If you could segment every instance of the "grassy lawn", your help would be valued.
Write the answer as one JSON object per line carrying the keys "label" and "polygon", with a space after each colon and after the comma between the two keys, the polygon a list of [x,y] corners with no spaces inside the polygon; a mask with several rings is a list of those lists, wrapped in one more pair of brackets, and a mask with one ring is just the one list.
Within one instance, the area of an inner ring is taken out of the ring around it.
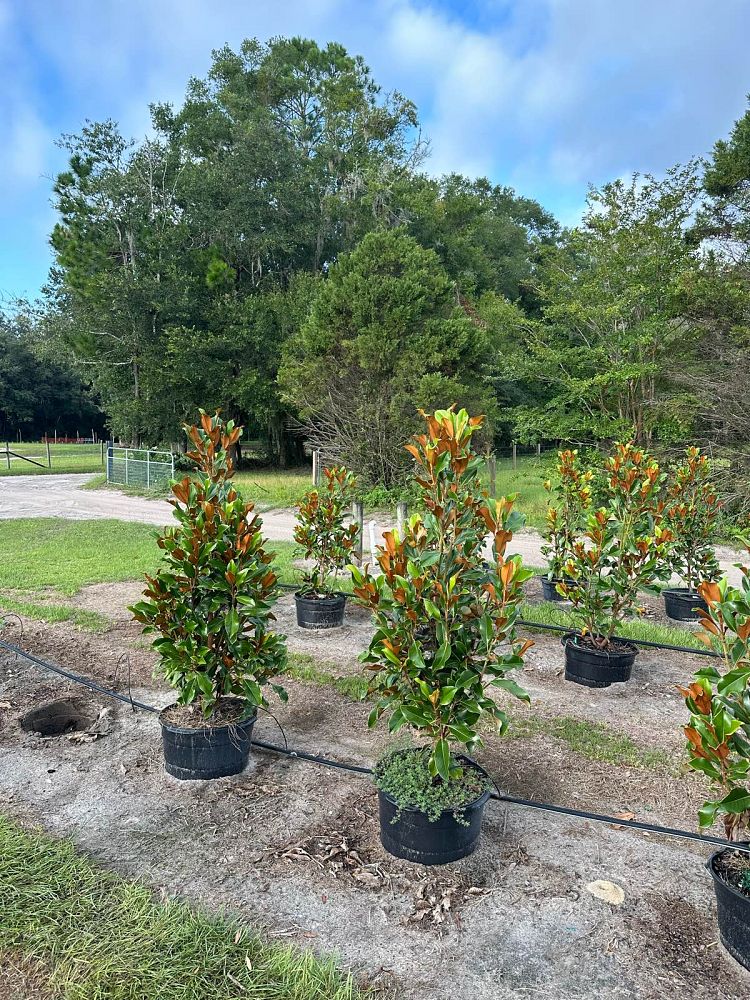
{"label": "grassy lawn", "polygon": [[[542,484],[552,473],[557,455],[553,452],[539,457],[533,456],[517,457],[517,469],[513,469],[511,459],[498,459],[496,469],[496,496],[505,496],[515,493],[519,494],[517,508],[526,515],[526,526],[530,528],[543,529],[549,500]],[[486,470],[482,478],[486,487],[490,483]]]}
{"label": "grassy lawn", "polygon": [[[70,597],[86,585],[142,579],[144,573],[153,573],[159,564],[160,552],[156,544],[157,528],[148,525],[114,520],[70,521],[53,518],[0,520],[0,608],[36,619],[50,622],[71,621],[80,627],[95,631],[106,631],[107,619],[96,613],[75,608],[64,603],[42,604],[33,597],[41,592],[54,599]],[[276,553],[275,569],[282,583],[298,583],[299,573],[293,565],[297,546],[291,542],[275,542],[270,546]]]}
{"label": "grassy lawn", "polygon": [[[616,632],[619,636],[636,640],[692,647],[698,649],[706,649],[705,645],[688,629],[677,626],[673,627],[652,622],[646,619],[633,619],[623,622]],[[541,602],[537,603],[525,603],[521,609],[521,614],[524,619],[542,624],[576,627],[576,619],[567,608],[551,602]]]}
{"label": "grassy lawn", "polygon": [[365,996],[350,977],[339,970],[333,960],[265,941],[242,923],[194,909],[174,898],[158,903],[148,888],[99,869],[66,842],[57,842],[44,835],[28,833],[0,816],[0,957],[29,962],[51,995],[65,1000],[236,1000],[250,996],[256,1000],[356,1000]]}
{"label": "grassy lawn", "polygon": [[100,444],[50,444],[51,467],[47,467],[47,456],[46,445],[41,443],[17,443],[9,442],[10,451],[26,456],[41,464],[43,468],[18,458],[11,457],[9,469],[5,449],[5,442],[0,442],[0,476],[61,474],[68,473],[102,472],[103,466]]}
{"label": "grassy lawn", "polygon": [[[106,625],[101,616],[63,605],[43,605],[33,599],[35,593],[43,592],[60,597],[70,597],[86,585],[140,579],[157,568],[160,554],[156,542],[157,528],[139,523],[113,520],[72,521],[40,518],[0,521],[0,607],[46,621],[72,620],[81,627],[100,630]],[[635,639],[704,648],[694,634],[687,629],[656,624],[645,619],[625,622],[620,631],[623,636]],[[546,624],[572,626],[575,622],[569,611],[557,604],[543,602],[523,605],[523,618]],[[297,584],[300,578],[299,570],[293,565],[298,550],[294,542],[273,542],[268,546],[276,552],[275,569],[282,584]],[[351,582],[345,573],[339,578],[339,590],[351,590]]]}

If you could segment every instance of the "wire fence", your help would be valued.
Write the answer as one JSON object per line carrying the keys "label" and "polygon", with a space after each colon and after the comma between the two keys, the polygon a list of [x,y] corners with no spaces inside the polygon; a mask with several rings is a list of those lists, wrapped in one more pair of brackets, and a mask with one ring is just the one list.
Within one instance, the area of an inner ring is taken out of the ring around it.
{"label": "wire fence", "polygon": [[107,483],[153,489],[167,484],[174,478],[175,468],[174,453],[149,449],[135,449],[109,444],[107,448]]}

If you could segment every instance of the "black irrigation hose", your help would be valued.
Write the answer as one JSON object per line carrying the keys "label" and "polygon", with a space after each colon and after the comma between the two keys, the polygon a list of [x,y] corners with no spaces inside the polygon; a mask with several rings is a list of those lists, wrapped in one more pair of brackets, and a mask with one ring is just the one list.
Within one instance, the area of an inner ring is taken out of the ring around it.
{"label": "black irrigation hose", "polygon": [[30,654],[19,647],[0,639],[0,647],[1,647],[63,677],[97,692],[113,698],[135,707],[151,712],[159,713],[159,709],[145,704],[107,688],[103,687],[95,682],[70,672]]}
{"label": "black irrigation hose", "polygon": [[[677,838],[750,853],[750,844],[735,843],[724,839],[689,831],[594,813],[583,810],[525,799],[504,794],[499,791],[491,792],[491,799],[522,807],[602,823],[610,826],[623,827]],[[150,712],[159,713],[158,708],[136,701],[47,662],[26,652],[19,647],[0,639],[0,646],[26,659],[35,664],[97,692]],[[253,745],[261,749],[333,768],[359,774],[372,774],[372,768],[346,763],[256,739],[251,741]]]}
{"label": "black irrigation hose", "polygon": [[[720,658],[720,654],[708,648],[688,647],[616,635],[614,637],[640,646],[711,657]],[[580,635],[581,633],[572,626],[564,626],[531,621],[524,619],[518,619],[518,625],[531,629]],[[290,584],[279,584],[280,589],[291,592],[295,592],[299,589],[298,585]],[[335,591],[334,595],[351,597],[351,593]]]}
{"label": "black irrigation hose", "polygon": [[[687,653],[696,655],[720,658],[720,654],[708,648],[689,647],[655,642],[647,640],[616,635],[612,637],[640,646]],[[562,633],[581,635],[580,631],[570,626],[564,626],[535,622],[518,618],[517,622],[519,626],[535,629],[552,631]]]}

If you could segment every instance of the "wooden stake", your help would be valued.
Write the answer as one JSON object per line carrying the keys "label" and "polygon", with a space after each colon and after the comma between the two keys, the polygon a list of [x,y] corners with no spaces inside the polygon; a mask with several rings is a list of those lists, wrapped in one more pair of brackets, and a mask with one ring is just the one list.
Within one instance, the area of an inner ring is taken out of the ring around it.
{"label": "wooden stake", "polygon": [[354,501],[352,507],[352,520],[357,526],[357,533],[354,553],[358,563],[362,564],[363,546],[364,518],[364,505],[359,501]]}
{"label": "wooden stake", "polygon": [[407,521],[408,515],[408,508],[406,502],[398,502],[396,509],[396,514],[397,528],[400,538],[403,539],[404,533],[404,527]]}

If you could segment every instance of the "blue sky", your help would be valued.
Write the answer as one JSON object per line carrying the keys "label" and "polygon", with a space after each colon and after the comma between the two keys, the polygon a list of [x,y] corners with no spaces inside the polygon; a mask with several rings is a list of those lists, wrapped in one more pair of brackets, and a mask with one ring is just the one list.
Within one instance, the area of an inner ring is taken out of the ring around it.
{"label": "blue sky", "polygon": [[85,119],[117,119],[126,133],[141,137],[148,127],[148,102],[158,100],[180,101],[188,76],[206,73],[212,48],[253,36],[304,35],[322,41],[337,40],[365,58],[384,89],[397,89],[416,101],[432,151],[426,168],[435,175],[452,170],[485,175],[540,200],[568,225],[579,219],[589,181],[597,184],[636,170],[658,172],[695,154],[704,154],[744,111],[750,86],[750,0],[409,0],[262,0],[0,0],[0,301],[16,295],[36,295],[51,263],[47,239],[54,219],[50,204],[51,179],[64,161],[53,140],[61,133],[77,131]]}

